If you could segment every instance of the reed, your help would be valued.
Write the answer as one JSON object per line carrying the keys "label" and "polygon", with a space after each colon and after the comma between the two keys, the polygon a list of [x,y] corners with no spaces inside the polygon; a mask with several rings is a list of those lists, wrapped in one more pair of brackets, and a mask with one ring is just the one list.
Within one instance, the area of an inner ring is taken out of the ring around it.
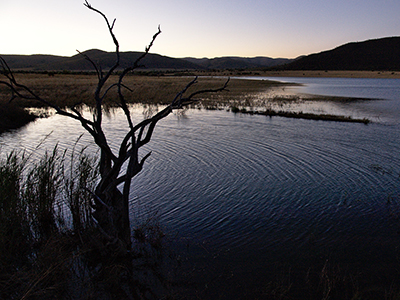
{"label": "reed", "polygon": [[370,120],[366,118],[360,119],[355,119],[350,116],[344,116],[328,114],[318,114],[299,112],[281,111],[277,111],[270,109],[263,111],[259,111],[247,110],[244,108],[240,109],[235,106],[230,107],[231,112],[235,113],[252,114],[263,115],[271,117],[276,116],[288,118],[302,119],[313,120],[342,122],[353,123],[361,123],[366,125],[370,123]]}
{"label": "reed", "polygon": [[81,150],[77,150],[77,144],[81,137],[79,137],[72,150],[69,168],[64,171],[64,181],[65,199],[72,217],[72,221],[73,231],[76,233],[83,231],[93,226],[93,222],[91,216],[92,191],[94,190],[96,183],[99,178],[99,165],[97,157],[86,154],[86,148],[82,148]]}
{"label": "reed", "polygon": [[29,263],[29,257],[31,253],[29,245],[31,244],[33,236],[30,228],[30,224],[27,213],[28,209],[27,203],[22,199],[21,195],[23,183],[23,172],[26,165],[26,158],[24,154],[13,151],[7,157],[0,165],[0,257],[1,261],[0,268],[0,274],[6,274],[15,270]]}
{"label": "reed", "polygon": [[159,277],[151,277],[150,272],[160,276],[161,261],[165,259],[161,256],[163,232],[154,216],[136,226],[135,233],[137,242],[132,249],[131,258],[106,257],[102,256],[103,244],[98,241],[99,234],[92,220],[92,192],[99,175],[97,156],[88,154],[87,148],[78,149],[78,140],[71,152],[61,151],[58,146],[35,160],[24,152],[13,151],[4,159],[0,161],[0,299],[98,299],[111,299],[117,295],[122,299],[139,297],[143,293],[150,294],[154,292],[147,280],[159,281]]}
{"label": "reed", "polygon": [[82,186],[82,182],[89,180],[85,171],[90,163],[94,163],[94,159],[90,160],[87,155],[81,153],[78,162],[74,163],[74,169],[83,171],[72,178],[65,178],[65,152],[61,151],[56,146],[51,152],[47,152],[36,162],[24,152],[11,152],[5,159],[0,161],[0,295],[1,299],[42,297],[61,295],[67,278],[74,269],[71,265],[75,256],[79,256],[78,245],[82,248],[82,244],[66,227],[67,215],[81,213],[80,219],[87,220],[87,216],[82,216],[85,212],[81,209],[63,214],[63,205],[62,198],[65,193],[63,186],[64,181],[74,182],[74,186]]}
{"label": "reed", "polygon": [[57,222],[61,222],[62,218],[56,214],[57,211],[61,211],[56,209],[58,193],[62,183],[63,177],[62,177],[64,165],[65,151],[60,154],[57,146],[50,153],[46,151],[43,157],[35,164],[30,169],[27,174],[24,184],[23,200],[27,202],[29,207],[30,220],[32,220],[33,227],[37,236],[46,239],[51,236],[54,232],[57,232],[58,225]]}

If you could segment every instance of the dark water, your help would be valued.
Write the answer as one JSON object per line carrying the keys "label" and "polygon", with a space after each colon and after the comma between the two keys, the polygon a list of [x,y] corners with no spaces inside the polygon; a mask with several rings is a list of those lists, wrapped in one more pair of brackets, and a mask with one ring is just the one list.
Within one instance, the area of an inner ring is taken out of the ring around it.
{"label": "dark water", "polygon": [[[133,181],[131,208],[133,226],[155,214],[171,242],[171,248],[181,262],[176,277],[193,284],[184,289],[176,289],[190,298],[211,299],[241,299],[261,294],[273,282],[286,280],[295,285],[296,279],[305,280],[307,272],[319,272],[327,263],[358,276],[362,282],[389,285],[398,278],[400,235],[400,128],[391,112],[384,122],[376,122],[369,125],[289,119],[235,114],[224,111],[189,110],[182,114],[172,115],[159,123],[152,141],[146,149],[153,151],[142,172]],[[2,152],[19,147],[34,148],[40,139],[54,129],[41,148],[51,147],[58,140],[63,147],[70,147],[82,131],[78,123],[59,116],[37,122],[19,131],[1,136]],[[118,112],[107,120],[108,130],[117,145],[126,124]],[[372,106],[386,105],[388,101],[399,106],[395,99],[365,103]],[[360,102],[347,106],[348,110],[359,109]],[[135,109],[136,120],[142,119],[141,109]],[[89,135],[83,135],[82,144],[91,142]]]}
{"label": "dark water", "polygon": [[386,261],[397,262],[397,252],[400,240],[399,200],[400,190],[400,154],[398,126],[347,124],[234,115],[224,112],[204,112],[190,111],[184,120],[163,123],[159,129],[160,135],[154,139],[154,149],[164,149],[155,152],[147,168],[137,179],[132,204],[139,209],[144,205],[151,211],[157,211],[163,223],[169,231],[195,245],[193,250],[205,271],[197,275],[212,287],[212,278],[218,274],[226,278],[214,288],[233,289],[232,284],[240,286],[245,282],[250,286],[255,282],[266,284],[277,265],[295,269],[300,264],[303,268],[323,263],[328,259],[334,264],[344,263],[362,269],[382,264]]}

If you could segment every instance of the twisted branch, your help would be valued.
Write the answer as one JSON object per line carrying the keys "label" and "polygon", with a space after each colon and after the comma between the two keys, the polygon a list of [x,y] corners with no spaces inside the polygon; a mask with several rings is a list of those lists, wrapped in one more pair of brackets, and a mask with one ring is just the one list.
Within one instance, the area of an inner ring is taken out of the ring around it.
{"label": "twisted branch", "polygon": [[[229,82],[229,77],[222,87],[215,89],[208,89],[196,91],[186,96],[189,90],[197,83],[198,77],[189,82],[175,97],[171,103],[162,110],[150,118],[144,120],[135,125],[133,124],[128,106],[123,93],[124,89],[131,90],[122,83],[127,74],[142,66],[141,62],[149,52],[161,31],[160,25],[143,53],[134,61],[132,65],[124,69],[120,75],[117,82],[105,88],[109,78],[120,65],[119,43],[113,31],[116,19],[110,23],[107,17],[99,10],[91,6],[89,2],[85,0],[84,5],[89,9],[101,15],[105,21],[115,47],[116,61],[104,75],[101,68],[86,55],[78,51],[83,57],[91,63],[97,74],[98,82],[94,93],[95,105],[95,112],[92,120],[86,119],[73,105],[71,109],[72,113],[59,107],[53,102],[42,98],[25,85],[18,83],[13,73],[4,59],[0,57],[1,68],[0,72],[7,80],[0,80],[0,84],[4,85],[10,89],[11,93],[10,102],[17,97],[36,100],[49,107],[55,109],[57,113],[79,121],[84,129],[90,133],[101,150],[100,169],[101,179],[97,186],[94,199],[100,207],[109,207],[113,209],[115,192],[119,193],[118,185],[124,184],[122,195],[124,208],[128,207],[128,200],[132,178],[141,171],[145,162],[150,157],[151,151],[139,159],[139,149],[150,141],[157,123],[162,119],[166,117],[175,109],[180,109],[197,101],[194,97],[205,93],[214,93],[226,90]],[[119,147],[118,156],[113,153],[102,127],[102,107],[103,101],[110,91],[116,86],[117,90],[119,105],[123,110],[128,123],[128,130]],[[122,167],[127,161],[128,163],[125,174],[120,174]],[[119,216],[113,221],[118,222]],[[128,245],[130,241],[125,241]]]}

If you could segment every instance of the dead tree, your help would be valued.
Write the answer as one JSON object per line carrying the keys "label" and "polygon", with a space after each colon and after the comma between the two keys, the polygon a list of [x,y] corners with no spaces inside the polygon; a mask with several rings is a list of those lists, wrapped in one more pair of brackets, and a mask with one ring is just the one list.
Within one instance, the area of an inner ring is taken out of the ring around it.
{"label": "dead tree", "polygon": [[[116,62],[106,73],[88,56],[82,54],[92,65],[96,72],[98,81],[94,94],[95,105],[92,119],[85,118],[77,108],[78,103],[68,110],[59,107],[51,101],[42,98],[25,85],[19,83],[4,59],[0,57],[2,69],[1,73],[6,80],[0,80],[0,84],[7,86],[11,91],[11,97],[10,101],[17,97],[24,99],[32,99],[52,108],[59,114],[79,121],[82,126],[93,138],[100,150],[100,180],[93,194],[94,202],[93,218],[107,245],[114,245],[119,250],[128,251],[131,246],[131,235],[129,215],[129,197],[132,178],[141,171],[146,160],[150,156],[151,152],[141,157],[139,153],[140,148],[150,141],[156,125],[160,120],[166,117],[175,109],[180,109],[196,101],[195,96],[205,93],[222,91],[226,89],[229,79],[224,85],[217,89],[202,90],[194,92],[188,95],[188,89],[197,82],[197,77],[187,84],[185,88],[179,92],[169,105],[155,115],[136,124],[132,120],[129,108],[124,96],[125,91],[132,92],[123,82],[126,75],[140,67],[140,63],[149,52],[156,38],[161,32],[160,27],[154,36],[142,55],[128,67],[120,71],[117,83],[108,84],[111,75],[115,74],[120,64],[120,58],[119,43],[113,31],[115,18],[111,24],[105,14],[85,1],[84,5],[104,18],[115,47]],[[103,111],[103,101],[112,90],[118,94],[118,104],[124,112],[127,122],[127,132],[120,145],[117,153],[113,152],[102,127]]]}

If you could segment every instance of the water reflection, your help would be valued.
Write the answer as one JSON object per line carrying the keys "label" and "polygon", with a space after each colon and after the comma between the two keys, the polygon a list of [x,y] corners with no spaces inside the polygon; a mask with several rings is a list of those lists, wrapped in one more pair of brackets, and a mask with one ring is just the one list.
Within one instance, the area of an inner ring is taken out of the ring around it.
{"label": "water reflection", "polygon": [[[355,118],[367,118],[375,122],[390,124],[398,124],[400,111],[400,79],[374,79],[342,78],[317,78],[295,77],[257,77],[261,80],[271,80],[289,83],[296,83],[296,85],[277,88],[264,94],[260,94],[259,98],[270,103],[272,109],[279,109],[324,114],[334,114],[348,116]],[[333,96],[333,97],[359,98],[359,101],[325,101]],[[287,99],[287,101],[279,102],[270,101],[275,98],[282,99]]]}
{"label": "water reflection", "polygon": [[[355,270],[361,270],[368,278],[376,273],[371,266],[384,266],[385,273],[392,281],[398,265],[398,232],[400,228],[399,183],[400,168],[399,125],[388,126],[378,123],[367,125],[290,119],[234,114],[224,111],[187,110],[184,114],[174,114],[161,121],[157,127],[152,142],[146,146],[142,155],[151,150],[152,154],[139,175],[134,178],[130,204],[133,223],[146,219],[149,214],[157,214],[177,253],[188,259],[181,269],[185,276],[196,283],[201,296],[212,298],[222,294],[224,299],[232,299],[257,286],[263,286],[280,271],[290,269],[299,274],[311,266],[322,265],[328,260]],[[1,136],[2,154],[12,149],[25,148],[34,152],[37,142],[53,130],[40,149],[51,149],[57,142],[61,148],[70,148],[83,131],[78,122],[56,115],[48,119],[42,119],[18,131]],[[105,118],[105,129],[116,149],[127,125],[122,113],[118,111]],[[143,120],[143,108],[132,109],[133,120]],[[93,143],[89,135],[85,133],[80,142],[85,145]]]}

